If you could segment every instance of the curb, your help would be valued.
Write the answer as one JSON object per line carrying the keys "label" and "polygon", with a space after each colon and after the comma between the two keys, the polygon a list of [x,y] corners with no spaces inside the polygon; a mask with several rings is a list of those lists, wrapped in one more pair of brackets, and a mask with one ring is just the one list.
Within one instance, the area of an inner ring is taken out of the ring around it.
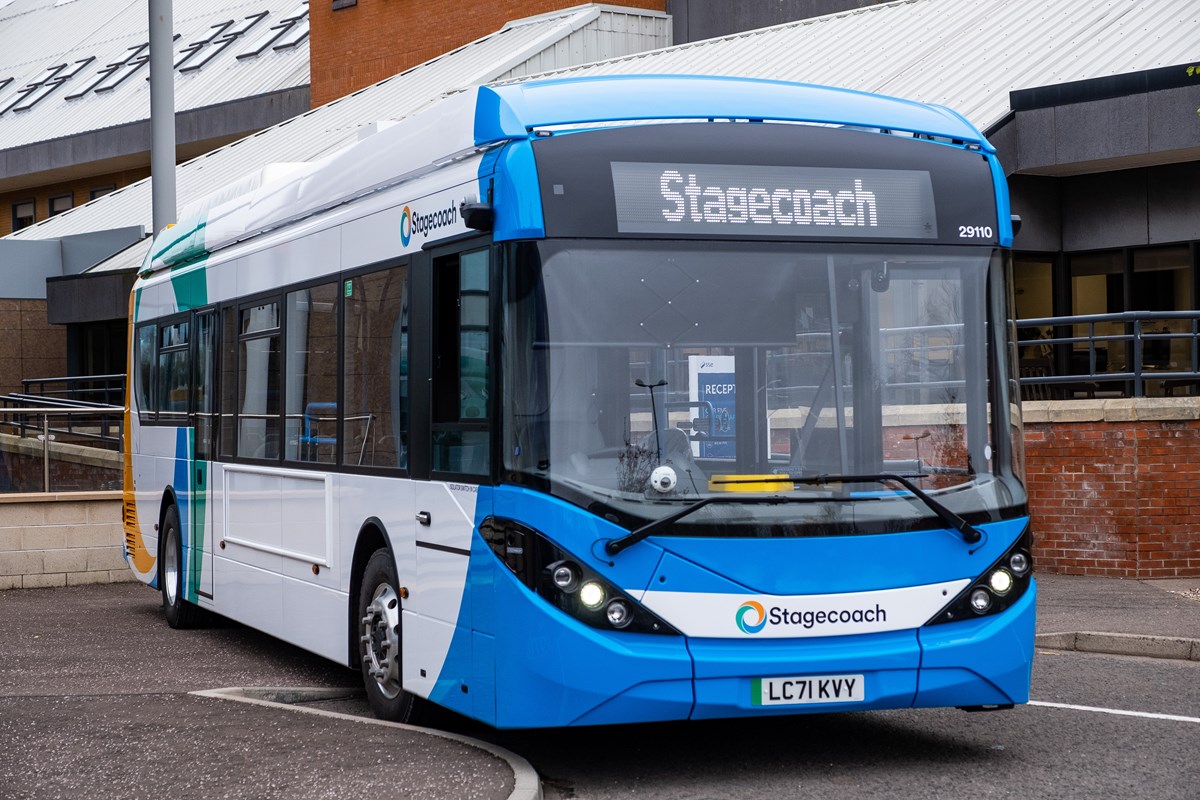
{"label": "curb", "polygon": [[1035,645],[1042,648],[1097,653],[1183,660],[1200,661],[1200,639],[1131,634],[1090,632],[1041,633],[1035,636]]}
{"label": "curb", "polygon": [[248,687],[230,687],[228,688],[190,692],[191,695],[227,700],[329,717],[394,728],[455,741],[486,752],[507,763],[514,775],[514,789],[507,800],[542,800],[541,780],[531,764],[521,756],[493,744],[457,734],[426,728],[337,712],[294,705],[296,703],[341,699],[359,696],[360,692],[353,689]]}

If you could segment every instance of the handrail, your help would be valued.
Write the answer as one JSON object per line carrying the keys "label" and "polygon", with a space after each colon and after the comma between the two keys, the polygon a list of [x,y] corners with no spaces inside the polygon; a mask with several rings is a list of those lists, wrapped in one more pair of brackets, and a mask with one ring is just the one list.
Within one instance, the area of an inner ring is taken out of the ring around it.
{"label": "handrail", "polygon": [[[1200,310],[1179,311],[1139,311],[1021,319],[1013,321],[1018,333],[1018,347],[1022,352],[1035,347],[1033,358],[1021,354],[1021,383],[1027,387],[1045,386],[1069,388],[1072,396],[1082,391],[1092,397],[1100,390],[1120,396],[1145,397],[1151,383],[1165,395],[1172,395],[1176,389],[1200,390]],[[1176,342],[1186,343],[1187,358],[1172,358],[1172,345]],[[1120,326],[1120,333],[1096,332],[1100,325]],[[1036,337],[1022,338],[1019,333],[1036,329]],[[1163,323],[1162,331],[1149,329],[1149,323]],[[1086,325],[1086,333],[1078,336],[1074,329]],[[1156,351],[1151,359],[1147,357],[1151,348]],[[1172,329],[1171,324],[1188,329]]]}
{"label": "handrail", "polygon": [[[10,402],[25,403],[30,399],[0,394],[4,407],[0,408],[0,433],[9,428],[19,442],[36,437],[41,443],[42,469],[42,492],[51,491],[50,469],[52,449],[56,443],[119,452],[123,436],[123,423],[124,407],[115,405],[93,405],[70,407],[59,405],[25,405],[9,406]],[[75,423],[76,418],[96,418],[95,430],[84,429]],[[51,426],[51,417],[66,417],[66,425]],[[106,446],[99,448],[86,442],[101,442]],[[59,439],[74,440],[64,442]]]}

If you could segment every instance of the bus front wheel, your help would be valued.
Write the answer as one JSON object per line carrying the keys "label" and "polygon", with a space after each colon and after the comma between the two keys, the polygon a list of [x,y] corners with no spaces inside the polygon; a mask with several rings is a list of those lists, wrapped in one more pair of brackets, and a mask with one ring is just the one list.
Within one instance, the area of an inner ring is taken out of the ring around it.
{"label": "bus front wheel", "polygon": [[184,599],[184,569],[179,517],[177,507],[171,504],[165,513],[162,527],[159,562],[159,583],[165,617],[170,627],[178,629],[193,628],[199,623],[200,609]]}
{"label": "bus front wheel", "polygon": [[395,568],[391,551],[386,548],[374,552],[365,568],[358,598],[358,616],[359,650],[362,675],[370,706],[377,717],[389,721],[415,724],[421,700],[402,688],[401,657],[401,608]]}

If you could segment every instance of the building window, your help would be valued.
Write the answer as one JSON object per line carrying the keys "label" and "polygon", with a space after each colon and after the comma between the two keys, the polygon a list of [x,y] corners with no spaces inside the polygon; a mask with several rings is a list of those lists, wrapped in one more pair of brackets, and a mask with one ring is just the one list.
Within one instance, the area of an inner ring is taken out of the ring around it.
{"label": "building window", "polygon": [[23,229],[32,225],[36,221],[35,214],[35,200],[27,200],[14,203],[12,207],[12,227],[14,231]]}
{"label": "building window", "polygon": [[357,5],[357,0],[332,0],[332,10],[336,11],[337,10],[353,7]]}
{"label": "building window", "polygon": [[49,216],[51,217],[69,210],[73,207],[73,194],[66,194],[49,198]]}
{"label": "building window", "polygon": [[103,186],[95,187],[89,190],[89,201],[94,200],[115,191],[116,187],[115,185],[107,185]]}

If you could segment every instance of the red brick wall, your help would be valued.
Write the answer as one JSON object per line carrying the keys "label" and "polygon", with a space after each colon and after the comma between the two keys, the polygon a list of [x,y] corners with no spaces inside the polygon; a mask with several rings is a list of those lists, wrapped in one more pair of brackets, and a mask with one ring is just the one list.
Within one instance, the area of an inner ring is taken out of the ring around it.
{"label": "red brick wall", "polygon": [[[1038,570],[1068,574],[1152,578],[1200,576],[1200,419],[1173,419],[1112,421],[1101,418],[1083,421],[1054,421],[1026,423],[1027,474],[1036,543],[1034,553]],[[1189,404],[1185,410],[1194,415],[1196,408]]]}
{"label": "red brick wall", "polygon": [[[467,0],[416,0],[409,2],[394,0],[358,0],[356,5],[334,11],[331,0],[313,0],[310,4],[310,93],[312,106],[316,107],[424,62],[497,30],[509,21],[579,5],[579,0],[500,0],[484,3]],[[610,4],[665,11],[666,0],[610,0]]]}

